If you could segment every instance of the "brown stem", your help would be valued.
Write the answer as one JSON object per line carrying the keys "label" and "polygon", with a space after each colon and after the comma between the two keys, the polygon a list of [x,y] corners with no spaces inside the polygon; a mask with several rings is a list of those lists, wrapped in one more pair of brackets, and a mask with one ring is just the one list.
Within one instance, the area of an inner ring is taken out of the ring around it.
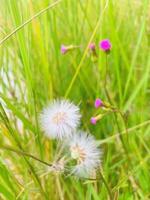
{"label": "brown stem", "polygon": [[5,146],[1,146],[0,148],[5,149],[9,151],[11,151],[17,153],[17,154],[29,157],[39,162],[41,162],[41,163],[46,165],[50,167],[53,165],[48,163],[44,161],[43,161],[36,157],[28,153],[15,149],[11,148],[13,147]]}

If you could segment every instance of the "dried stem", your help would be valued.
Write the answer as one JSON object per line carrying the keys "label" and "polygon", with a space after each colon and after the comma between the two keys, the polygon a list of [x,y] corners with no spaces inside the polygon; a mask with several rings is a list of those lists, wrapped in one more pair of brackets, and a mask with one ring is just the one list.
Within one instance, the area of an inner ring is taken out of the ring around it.
{"label": "dried stem", "polygon": [[13,147],[5,146],[1,146],[0,148],[10,151],[17,153],[17,154],[29,157],[37,161],[42,163],[43,164],[48,165],[46,166],[52,167],[52,164],[46,162],[41,160],[38,158],[28,153],[15,149],[11,148]]}
{"label": "dried stem", "polygon": [[61,188],[60,180],[58,174],[56,174],[56,185],[58,190],[59,198],[60,200],[64,200],[64,197],[63,192]]}

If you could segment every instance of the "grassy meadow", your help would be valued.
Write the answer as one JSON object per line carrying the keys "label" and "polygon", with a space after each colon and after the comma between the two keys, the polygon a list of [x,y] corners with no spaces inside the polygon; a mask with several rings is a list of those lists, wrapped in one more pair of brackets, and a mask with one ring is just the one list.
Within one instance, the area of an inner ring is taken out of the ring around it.
{"label": "grassy meadow", "polygon": [[[150,11],[150,0],[41,0],[0,0],[0,100],[1,104],[0,111],[0,199],[5,200],[121,200],[150,200]],[[55,155],[57,142],[45,136],[39,125],[39,114],[49,101],[58,98],[64,98],[70,100],[80,107],[82,115],[81,128],[95,136],[103,153],[102,157],[101,172],[104,176],[98,176],[96,180],[84,179],[77,179],[71,176],[49,172],[49,167],[36,159],[51,163]],[[94,107],[95,98],[100,98],[105,102],[111,103],[119,112],[110,112],[94,125],[90,124],[90,118],[96,115],[97,111]],[[112,45],[111,51],[107,57],[107,78],[106,75],[106,55],[99,47],[99,42],[105,38],[109,39]],[[62,44],[67,46],[72,45],[76,47],[62,55],[60,48]],[[91,42],[96,43],[96,57],[92,55],[88,47]]]}

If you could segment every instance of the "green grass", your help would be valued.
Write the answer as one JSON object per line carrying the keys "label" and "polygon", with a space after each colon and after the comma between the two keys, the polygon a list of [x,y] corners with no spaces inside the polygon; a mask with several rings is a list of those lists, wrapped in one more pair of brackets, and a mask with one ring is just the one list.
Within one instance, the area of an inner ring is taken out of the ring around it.
{"label": "green grass", "polygon": [[[52,98],[63,97],[71,99],[74,103],[79,104],[83,115],[81,128],[91,132],[99,141],[103,152],[102,165],[103,175],[111,191],[114,200],[146,200],[150,199],[150,107],[150,13],[150,0],[139,1],[133,0],[100,0],[61,0],[56,3],[46,0],[1,0],[0,15],[0,95],[1,99],[0,128],[0,199],[12,200],[17,199],[26,200],[30,199],[71,200],[102,200],[109,199],[109,193],[101,177],[98,181],[84,180],[77,180],[72,177],[66,177],[48,173],[48,167],[22,153],[18,154],[5,147],[9,146],[13,149],[33,155],[47,163],[52,161],[56,144],[41,132],[38,121],[39,112]],[[112,103],[124,113],[126,117],[127,134],[123,120],[119,114],[106,116],[95,126],[91,125],[89,119],[95,112],[93,105],[95,98],[99,97],[107,101],[104,84],[105,74],[105,54],[98,47],[98,42],[104,38],[109,38],[112,44],[112,50],[108,58],[108,65],[109,77],[107,81],[107,87]],[[96,42],[98,58],[94,63],[88,51],[88,44],[92,41]],[[61,44],[81,45],[81,47],[63,55],[59,52]]]}

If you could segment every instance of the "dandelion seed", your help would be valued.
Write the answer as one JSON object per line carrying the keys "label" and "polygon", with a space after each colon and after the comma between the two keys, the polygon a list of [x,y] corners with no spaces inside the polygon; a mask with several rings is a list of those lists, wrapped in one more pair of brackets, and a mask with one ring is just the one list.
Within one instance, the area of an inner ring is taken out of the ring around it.
{"label": "dandelion seed", "polygon": [[41,127],[48,137],[55,138],[62,139],[62,138],[70,136],[74,130],[78,127],[80,120],[81,116],[79,111],[79,107],[75,105],[67,100],[56,100],[52,102],[51,102],[48,107],[44,109],[40,116]]}
{"label": "dandelion seed", "polygon": [[102,50],[106,52],[109,52],[112,46],[109,40],[107,39],[105,39],[101,41],[99,45]]}
{"label": "dandelion seed", "polygon": [[74,174],[79,177],[83,177],[87,178],[91,177],[95,173],[101,162],[100,163],[101,152],[99,148],[97,146],[96,141],[93,136],[86,133],[87,132],[79,131],[79,133],[73,135],[70,140],[69,142],[69,146],[72,160],[73,159],[76,160],[76,164],[72,169],[72,174]]}
{"label": "dandelion seed", "polygon": [[94,103],[96,109],[97,108],[104,106],[102,105],[104,105],[101,99],[97,98],[95,101],[95,105]]}
{"label": "dandelion seed", "polygon": [[62,158],[61,159],[53,163],[53,164],[50,169],[50,171],[52,171],[57,173],[61,173],[65,171],[65,163],[66,165],[65,160],[66,159]]}

